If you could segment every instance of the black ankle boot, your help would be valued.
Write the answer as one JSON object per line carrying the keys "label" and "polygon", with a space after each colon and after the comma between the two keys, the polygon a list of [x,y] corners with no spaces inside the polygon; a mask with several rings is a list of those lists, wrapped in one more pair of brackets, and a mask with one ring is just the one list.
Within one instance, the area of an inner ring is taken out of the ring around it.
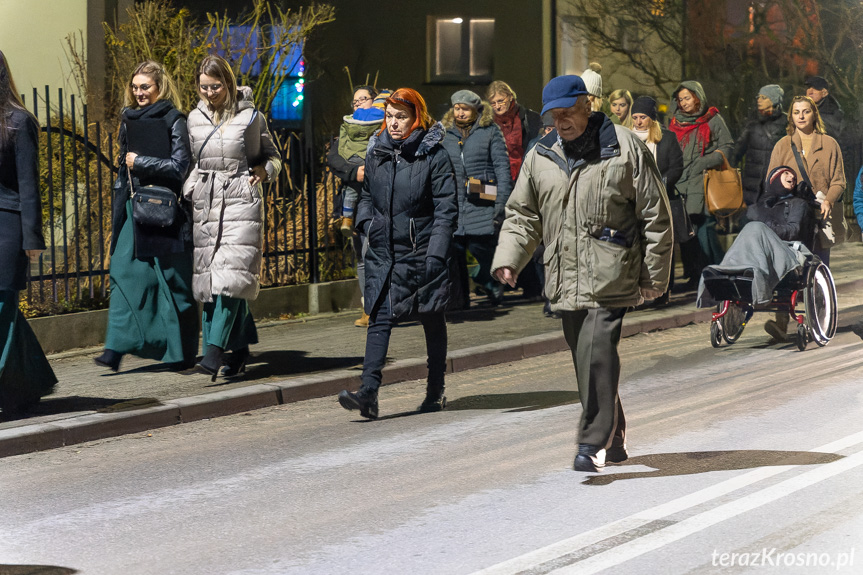
{"label": "black ankle boot", "polygon": [[216,380],[219,370],[223,364],[224,352],[223,348],[209,344],[206,354],[196,366],[198,370],[210,375],[213,382]]}
{"label": "black ankle boot", "polygon": [[427,385],[426,396],[422,404],[418,407],[418,411],[422,413],[437,412],[443,410],[446,406],[446,398],[444,395],[444,385]]}
{"label": "black ankle boot", "polygon": [[230,355],[225,357],[221,371],[221,375],[224,377],[235,377],[244,373],[245,373],[245,366],[250,354],[248,346],[233,351]]}
{"label": "black ankle boot", "polygon": [[118,372],[121,360],[122,360],[123,354],[106,348],[100,356],[94,358],[94,362],[98,365],[109,368],[114,372]]}
{"label": "black ankle boot", "polygon": [[373,419],[377,419],[378,415],[378,404],[377,391],[370,390],[361,388],[358,392],[354,393],[345,390],[341,391],[338,397],[338,401],[343,408],[347,410],[359,410],[362,417]]}

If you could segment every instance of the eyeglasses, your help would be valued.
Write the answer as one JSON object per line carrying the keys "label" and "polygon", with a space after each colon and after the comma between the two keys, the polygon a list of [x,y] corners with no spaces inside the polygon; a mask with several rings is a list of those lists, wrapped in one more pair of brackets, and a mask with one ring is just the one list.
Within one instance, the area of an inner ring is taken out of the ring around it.
{"label": "eyeglasses", "polygon": [[353,107],[356,107],[367,101],[372,100],[372,98],[368,97],[362,97],[352,100],[352,103],[351,101]]}
{"label": "eyeglasses", "polygon": [[142,92],[146,92],[150,90],[154,85],[148,84],[143,84],[139,86],[133,84],[130,85],[131,90],[133,93]]}
{"label": "eyeglasses", "polygon": [[199,87],[201,91],[206,93],[210,92],[217,93],[222,90],[224,84],[219,83],[215,84],[208,85],[202,84]]}

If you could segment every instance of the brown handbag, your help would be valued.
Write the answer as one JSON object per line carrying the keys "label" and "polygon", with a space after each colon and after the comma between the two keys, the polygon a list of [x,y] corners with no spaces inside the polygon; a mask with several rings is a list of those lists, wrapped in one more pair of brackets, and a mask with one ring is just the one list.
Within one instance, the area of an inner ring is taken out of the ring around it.
{"label": "brown handbag", "polygon": [[745,207],[743,199],[742,181],[739,170],[731,167],[724,153],[717,151],[723,157],[723,164],[719,168],[704,170],[703,176],[705,201],[709,212],[718,217],[726,217],[732,215]]}

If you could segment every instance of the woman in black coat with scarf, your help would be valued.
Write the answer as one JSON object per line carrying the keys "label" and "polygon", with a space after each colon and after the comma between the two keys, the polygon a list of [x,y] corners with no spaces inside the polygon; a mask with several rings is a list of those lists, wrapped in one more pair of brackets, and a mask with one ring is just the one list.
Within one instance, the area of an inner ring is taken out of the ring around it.
{"label": "woman in black coat with scarf", "polygon": [[51,393],[57,380],[34,333],[19,308],[19,291],[25,288],[31,259],[35,259],[46,247],[42,231],[42,215],[38,163],[38,124],[21,102],[4,55],[0,51],[0,351],[0,408],[4,420],[17,417],[38,402],[40,398]]}
{"label": "woman in black coat with scarf", "polygon": [[127,85],[119,139],[120,147],[120,167],[114,187],[110,276],[111,292],[105,350],[94,362],[117,372],[123,355],[129,354],[170,364],[179,369],[194,367],[198,343],[198,310],[191,291],[192,269],[191,220],[186,210],[180,210],[174,225],[162,228],[134,222],[129,177],[137,188],[152,184],[166,187],[180,196],[184,180],[189,170],[191,154],[186,119],[177,108],[179,100],[173,81],[161,65],[150,60],[137,65]]}
{"label": "woman in black coat with scarf", "polygon": [[[673,133],[663,128],[657,120],[657,105],[655,99],[645,96],[635,99],[630,112],[630,119],[633,124],[632,130],[646,145],[654,158],[666,189],[666,193],[669,200],[677,198],[676,185],[682,174],[683,168],[683,154]],[[669,298],[667,290],[661,297],[654,301],[654,305],[663,305],[667,303]],[[674,275],[672,272],[668,288],[669,292],[674,284]],[[675,238],[675,242],[685,241],[690,238]]]}
{"label": "woman in black coat with scarf", "polygon": [[347,410],[359,410],[361,416],[372,419],[378,417],[378,391],[386,358],[392,326],[400,320],[418,318],[424,329],[428,358],[428,375],[426,396],[419,411],[439,411],[445,407],[444,376],[446,368],[447,338],[444,311],[448,303],[451,285],[449,274],[450,248],[458,213],[455,178],[449,156],[440,144],[445,132],[439,123],[432,126],[423,97],[413,89],[401,88],[386,99],[385,128],[371,139],[365,163],[365,175],[356,217],[356,228],[368,237],[368,246],[365,258],[364,308],[370,316],[360,390],[355,393],[344,390],[339,395],[339,403]]}

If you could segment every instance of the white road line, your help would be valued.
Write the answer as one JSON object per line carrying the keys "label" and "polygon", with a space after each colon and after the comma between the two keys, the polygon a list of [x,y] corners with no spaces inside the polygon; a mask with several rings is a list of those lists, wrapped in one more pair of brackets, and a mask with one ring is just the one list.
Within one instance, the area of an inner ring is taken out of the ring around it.
{"label": "white road line", "polygon": [[[783,473],[800,465],[788,465],[759,468],[739,476],[721,482],[717,484],[597,528],[478,571],[473,575],[507,575],[521,572],[587,547],[605,539],[616,536],[651,522],[702,504],[755,483]],[[814,453],[834,453],[863,442],[863,431],[810,450]],[[849,458],[845,459],[827,465],[834,465]],[[614,547],[612,553],[621,547]],[[574,567],[585,564],[581,562]]]}
{"label": "white road line", "polygon": [[821,466],[710,510],[704,512],[605,551],[568,566],[552,571],[553,575],[589,575],[600,572],[657,549],[724,521],[772,502],[859,466],[863,464],[863,451]]}

